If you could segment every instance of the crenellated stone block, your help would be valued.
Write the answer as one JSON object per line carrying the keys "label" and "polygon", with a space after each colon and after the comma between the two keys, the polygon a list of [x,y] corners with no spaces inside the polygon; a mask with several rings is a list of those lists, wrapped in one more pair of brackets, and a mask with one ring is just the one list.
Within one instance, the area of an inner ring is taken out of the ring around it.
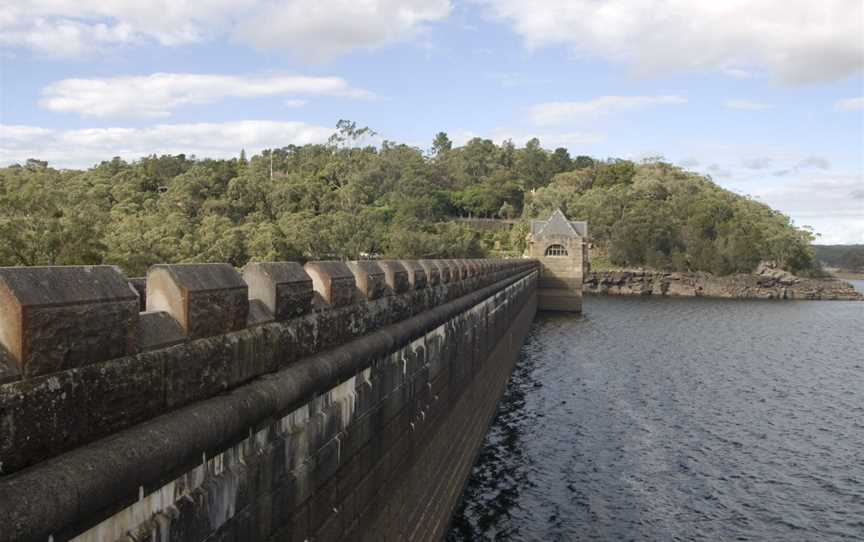
{"label": "crenellated stone block", "polygon": [[446,284],[452,281],[458,280],[457,275],[453,272],[457,270],[450,260],[437,259],[432,261],[438,266],[441,278],[441,282]]}
{"label": "crenellated stone block", "polygon": [[470,259],[459,259],[459,261],[462,265],[464,267],[463,278],[472,278],[474,275],[474,267]]}
{"label": "crenellated stone block", "polygon": [[155,311],[153,312],[144,312],[139,315],[140,331],[139,335],[140,347],[141,351],[148,351],[171,346],[185,342],[187,340],[183,330],[178,323],[169,313],[162,311]]}
{"label": "crenellated stone block", "polygon": [[243,271],[243,279],[248,286],[250,299],[259,300],[264,304],[276,320],[281,321],[302,315],[310,311],[314,291],[312,278],[308,275],[300,264],[293,262],[253,262],[246,265]]}
{"label": "crenellated stone block", "polygon": [[258,299],[249,299],[249,310],[247,318],[247,326],[249,328],[274,322],[275,318],[272,311],[266,306],[262,300]]}
{"label": "crenellated stone block", "polygon": [[434,260],[418,260],[418,264],[423,268],[427,278],[427,284],[431,286],[436,286],[442,282],[441,277],[441,270],[438,265]]}
{"label": "crenellated stone block", "polygon": [[413,290],[417,290],[425,288],[427,283],[427,274],[423,266],[416,260],[400,260],[401,263],[406,270],[408,275],[409,288]]}
{"label": "crenellated stone block", "polygon": [[471,278],[475,277],[479,275],[479,264],[478,260],[470,259],[465,259],[463,260],[468,270],[468,277]]}
{"label": "crenellated stone block", "polygon": [[395,294],[400,294],[406,292],[410,287],[408,275],[407,271],[401,262],[397,260],[381,260],[377,262],[384,272],[386,283]]}
{"label": "crenellated stone block", "polygon": [[34,267],[0,268],[0,343],[6,350],[23,378],[32,377],[137,353],[138,349],[138,296],[117,268],[110,266],[82,266],[78,267]]}
{"label": "crenellated stone block", "polygon": [[387,294],[385,274],[381,267],[373,261],[363,260],[346,262],[346,264],[355,277],[355,285],[365,299],[370,300],[374,300]]}
{"label": "crenellated stone block", "polygon": [[204,263],[200,264],[160,264],[149,268],[147,280],[147,311],[166,311],[175,319],[188,338],[195,339],[218,335],[245,328],[249,311],[248,288],[239,273],[230,264]]}
{"label": "crenellated stone block", "polygon": [[447,261],[450,261],[452,265],[456,272],[454,275],[454,281],[460,281],[466,279],[468,276],[468,270],[463,260],[457,259],[451,259]]}
{"label": "crenellated stone block", "polygon": [[345,263],[334,261],[312,261],[305,264],[304,269],[313,281],[313,287],[318,302],[333,306],[344,306],[349,305],[353,302],[356,285],[354,275]]}

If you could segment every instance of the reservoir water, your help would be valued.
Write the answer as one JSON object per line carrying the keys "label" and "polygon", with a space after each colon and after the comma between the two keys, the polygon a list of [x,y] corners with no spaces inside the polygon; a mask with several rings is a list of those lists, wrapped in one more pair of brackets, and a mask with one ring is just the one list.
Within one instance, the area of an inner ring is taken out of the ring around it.
{"label": "reservoir water", "polygon": [[864,540],[864,302],[834,302],[632,298],[594,296],[585,299],[585,317],[538,315],[485,441],[450,530],[448,540],[574,541],[578,540]]}

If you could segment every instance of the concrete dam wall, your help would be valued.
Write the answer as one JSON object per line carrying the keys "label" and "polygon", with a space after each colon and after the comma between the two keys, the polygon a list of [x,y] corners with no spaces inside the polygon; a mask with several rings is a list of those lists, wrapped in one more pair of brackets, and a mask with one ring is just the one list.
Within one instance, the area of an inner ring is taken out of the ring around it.
{"label": "concrete dam wall", "polygon": [[440,540],[537,309],[537,260],[392,260],[372,262],[257,263],[248,265],[241,274],[223,263],[153,266],[146,279],[127,280],[113,267],[0,268],[0,542],[37,540],[146,541]]}

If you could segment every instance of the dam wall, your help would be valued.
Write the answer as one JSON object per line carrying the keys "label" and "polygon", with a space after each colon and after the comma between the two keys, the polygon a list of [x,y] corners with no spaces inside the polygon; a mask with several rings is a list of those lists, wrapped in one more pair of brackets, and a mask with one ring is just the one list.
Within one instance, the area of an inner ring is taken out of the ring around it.
{"label": "dam wall", "polygon": [[226,264],[154,265],[145,279],[128,279],[111,266],[0,269],[0,541],[146,541],[437,540],[442,537],[537,308],[538,261],[526,260],[403,260],[249,264],[241,273]]}

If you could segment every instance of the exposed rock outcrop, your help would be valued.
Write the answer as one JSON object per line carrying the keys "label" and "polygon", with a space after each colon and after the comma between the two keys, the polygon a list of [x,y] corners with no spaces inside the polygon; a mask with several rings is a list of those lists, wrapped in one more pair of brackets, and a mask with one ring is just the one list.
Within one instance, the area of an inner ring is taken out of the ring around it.
{"label": "exposed rock outcrop", "polygon": [[753,274],[738,274],[726,276],[718,276],[701,272],[688,273],[639,270],[624,270],[587,273],[584,282],[584,292],[615,295],[649,295],[695,297],[772,299],[849,300],[864,300],[864,295],[856,291],[851,284],[834,278],[814,279],[798,277],[779,268],[771,262],[762,262]]}

